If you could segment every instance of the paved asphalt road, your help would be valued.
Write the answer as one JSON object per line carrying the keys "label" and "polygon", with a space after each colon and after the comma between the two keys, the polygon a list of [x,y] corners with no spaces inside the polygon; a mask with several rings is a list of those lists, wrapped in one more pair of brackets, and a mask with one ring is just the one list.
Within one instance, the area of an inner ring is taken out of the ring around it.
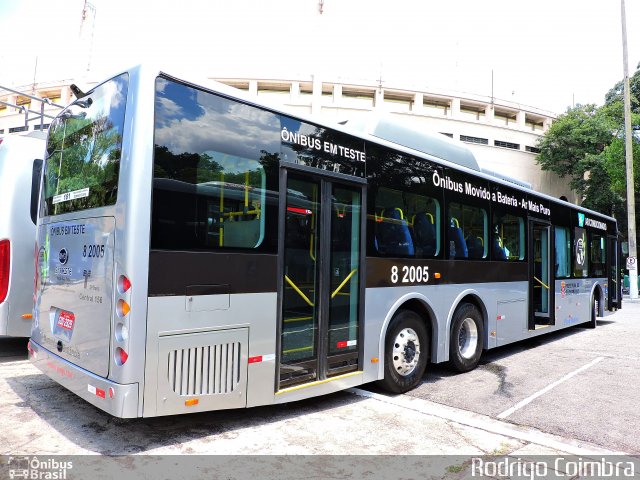
{"label": "paved asphalt road", "polygon": [[610,449],[640,454],[640,435],[636,432],[640,421],[640,303],[625,299],[622,310],[598,320],[598,327],[594,330],[577,327],[485,352],[477,369],[461,375],[452,374],[446,367],[435,366],[426,374],[422,385],[406,395],[482,414],[519,425],[530,426],[542,431],[597,444]]}

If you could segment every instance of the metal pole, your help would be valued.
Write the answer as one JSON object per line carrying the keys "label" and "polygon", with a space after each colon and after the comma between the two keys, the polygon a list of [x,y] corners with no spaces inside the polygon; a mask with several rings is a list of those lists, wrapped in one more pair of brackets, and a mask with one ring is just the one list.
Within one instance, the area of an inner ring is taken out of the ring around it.
{"label": "metal pole", "polygon": [[627,193],[628,233],[629,256],[633,261],[629,268],[630,296],[633,300],[638,298],[638,277],[636,235],[635,202],[634,176],[633,169],[633,157],[631,123],[629,81],[626,24],[625,1],[621,0],[622,35],[623,45],[624,89],[625,142],[626,175]]}

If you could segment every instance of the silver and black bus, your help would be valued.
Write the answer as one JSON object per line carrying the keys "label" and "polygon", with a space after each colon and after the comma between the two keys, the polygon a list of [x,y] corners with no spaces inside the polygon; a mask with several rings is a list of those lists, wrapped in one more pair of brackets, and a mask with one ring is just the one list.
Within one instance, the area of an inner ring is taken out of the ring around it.
{"label": "silver and black bus", "polygon": [[260,104],[255,97],[214,82],[196,82],[142,65],[107,80],[73,102],[50,126],[37,230],[36,305],[29,349],[31,361],[50,377],[104,411],[119,417],[143,417],[283,403],[329,393],[373,381],[394,392],[404,392],[419,384],[429,363],[447,362],[461,373],[476,367],[483,350],[580,324],[595,326],[596,316],[620,307],[617,221],[478,171],[472,153],[442,136],[418,135],[384,121],[364,130],[349,125],[329,125]]}

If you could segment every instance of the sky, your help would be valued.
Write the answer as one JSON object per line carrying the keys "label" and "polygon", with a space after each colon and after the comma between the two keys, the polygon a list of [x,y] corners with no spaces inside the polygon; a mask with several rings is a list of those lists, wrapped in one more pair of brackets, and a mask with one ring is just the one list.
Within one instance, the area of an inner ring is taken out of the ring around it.
{"label": "sky", "polygon": [[[0,0],[0,85],[9,87],[69,79],[99,81],[119,69],[145,61],[203,72],[208,76],[311,80],[313,75],[327,81],[372,83],[382,81],[382,86],[495,97],[560,114],[573,104],[603,103],[605,93],[623,77],[620,0],[537,0],[533,2],[510,0],[324,0],[322,15],[319,11],[320,0],[90,0],[96,15],[89,14],[82,27],[83,0]],[[626,10],[630,76],[635,72],[640,61],[640,0],[626,0]]]}

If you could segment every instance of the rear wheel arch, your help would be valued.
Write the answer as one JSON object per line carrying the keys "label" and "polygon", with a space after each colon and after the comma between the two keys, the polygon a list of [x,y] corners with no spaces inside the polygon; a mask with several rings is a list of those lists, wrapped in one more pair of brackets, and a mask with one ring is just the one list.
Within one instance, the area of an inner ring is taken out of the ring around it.
{"label": "rear wheel arch", "polygon": [[438,336],[437,327],[437,323],[435,320],[435,315],[429,305],[420,299],[413,298],[402,304],[399,309],[410,310],[414,312],[421,317],[425,324],[425,326],[430,337],[430,357],[437,347],[437,340]]}

